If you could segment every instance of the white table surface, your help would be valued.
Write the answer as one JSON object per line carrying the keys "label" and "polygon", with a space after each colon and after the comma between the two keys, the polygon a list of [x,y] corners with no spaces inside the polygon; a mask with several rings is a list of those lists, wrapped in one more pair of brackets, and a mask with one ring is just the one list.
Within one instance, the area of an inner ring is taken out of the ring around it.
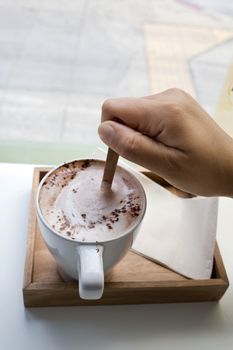
{"label": "white table surface", "polygon": [[[25,309],[23,304],[22,289],[27,233],[29,204],[33,165],[0,164],[0,225],[1,229],[0,242],[0,350],[24,350],[31,349],[35,350],[86,349],[110,349],[136,350],[141,349],[225,349],[233,349],[233,292],[231,285],[220,302],[148,305],[72,307],[38,308]],[[230,282],[233,280],[233,199],[221,198],[220,202],[218,228],[218,241]]]}

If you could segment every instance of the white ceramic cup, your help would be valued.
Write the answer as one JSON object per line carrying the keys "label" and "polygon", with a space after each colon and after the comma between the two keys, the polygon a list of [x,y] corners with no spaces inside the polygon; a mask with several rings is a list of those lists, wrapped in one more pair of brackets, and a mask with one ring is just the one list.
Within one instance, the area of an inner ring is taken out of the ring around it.
{"label": "white ceramic cup", "polygon": [[[143,194],[142,205],[142,210],[130,227],[115,238],[107,240],[100,240],[95,243],[86,241],[84,242],[70,239],[60,234],[50,226],[43,216],[39,204],[39,197],[41,188],[48,176],[60,167],[65,165],[63,163],[50,171],[41,181],[38,188],[36,196],[36,210],[40,231],[45,242],[49,250],[57,262],[58,268],[63,277],[73,279],[79,281],[79,294],[82,299],[101,299],[104,288],[104,275],[116,264],[121,260],[131,247],[138,231],[146,210],[146,196],[143,187],[137,178],[130,172],[124,168],[134,180],[137,184],[137,188],[140,188]],[[104,161],[98,160],[100,162],[104,165]],[[80,160],[82,163],[84,160]]]}

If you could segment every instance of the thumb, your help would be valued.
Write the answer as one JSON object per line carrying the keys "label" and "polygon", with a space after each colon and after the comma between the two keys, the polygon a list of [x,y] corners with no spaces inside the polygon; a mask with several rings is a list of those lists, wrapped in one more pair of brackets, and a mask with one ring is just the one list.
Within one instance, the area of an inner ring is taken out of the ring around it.
{"label": "thumb", "polygon": [[145,135],[128,127],[128,126],[112,121],[105,121],[99,126],[98,130],[101,140],[121,156],[127,159],[155,172],[166,179],[170,177],[172,168],[173,168],[174,158],[176,158],[176,150],[156,141]]}

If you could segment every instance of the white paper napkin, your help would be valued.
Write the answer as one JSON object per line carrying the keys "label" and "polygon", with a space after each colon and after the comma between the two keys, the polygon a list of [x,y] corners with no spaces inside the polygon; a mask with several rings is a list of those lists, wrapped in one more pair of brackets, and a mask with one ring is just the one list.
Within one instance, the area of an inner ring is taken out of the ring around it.
{"label": "white paper napkin", "polygon": [[[179,198],[128,165],[121,160],[120,162],[138,178],[142,184],[145,190],[147,198],[147,210],[139,233],[133,245],[133,250],[155,261],[160,263],[181,274],[187,277],[195,279],[206,279],[210,278],[212,270],[216,235],[217,218],[218,208],[218,198],[214,197],[208,198],[203,197],[185,198]],[[106,152],[98,148],[91,157],[101,159],[106,159]]]}

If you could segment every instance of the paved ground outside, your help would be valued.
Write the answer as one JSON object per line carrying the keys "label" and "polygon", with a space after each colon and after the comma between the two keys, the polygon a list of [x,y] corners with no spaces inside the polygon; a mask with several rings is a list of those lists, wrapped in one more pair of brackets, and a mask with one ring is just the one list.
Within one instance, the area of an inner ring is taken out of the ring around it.
{"label": "paved ground outside", "polygon": [[[44,163],[54,163],[80,156],[86,156],[101,143],[96,132],[100,121],[101,105],[106,98],[121,96],[139,96],[152,93],[173,84],[192,90],[199,102],[215,117],[214,112],[231,64],[233,55],[233,1],[201,0],[127,0],[123,1],[95,0],[0,0],[0,161]],[[161,65],[164,59],[161,55],[165,46],[167,65]],[[195,46],[196,50],[187,55],[189,48]],[[180,70],[179,74],[173,75],[178,66]],[[173,45],[168,44],[173,34]]]}

